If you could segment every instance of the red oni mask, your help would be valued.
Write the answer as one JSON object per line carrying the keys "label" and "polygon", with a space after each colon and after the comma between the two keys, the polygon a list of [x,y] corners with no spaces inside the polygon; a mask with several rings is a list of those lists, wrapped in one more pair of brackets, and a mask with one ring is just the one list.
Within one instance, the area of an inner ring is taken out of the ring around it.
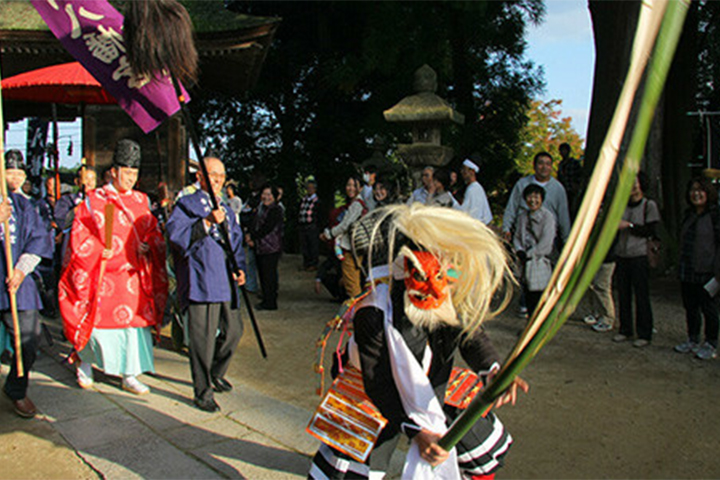
{"label": "red oni mask", "polygon": [[[441,306],[446,300],[448,296],[448,277],[437,258],[429,252],[421,251],[413,251],[414,259],[405,257],[405,284],[410,302],[417,308],[425,310],[432,310]],[[417,259],[417,263],[413,260]]]}

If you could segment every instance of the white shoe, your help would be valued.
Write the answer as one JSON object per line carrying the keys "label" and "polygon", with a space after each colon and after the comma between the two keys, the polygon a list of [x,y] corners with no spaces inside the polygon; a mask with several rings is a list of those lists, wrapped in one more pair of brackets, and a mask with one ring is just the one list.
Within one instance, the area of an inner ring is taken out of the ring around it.
{"label": "white shoe", "polygon": [[704,342],[697,352],[696,357],[703,360],[708,360],[716,358],[717,354],[716,353],[716,348],[712,346],[709,342]]}
{"label": "white shoe", "polygon": [[94,383],[92,364],[85,362],[80,362],[77,366],[76,374],[77,382],[80,387],[81,388],[86,390],[92,388]]}
{"label": "white shoe", "polygon": [[150,388],[138,380],[136,376],[124,376],[122,382],[122,386],[123,390],[130,392],[136,395],[144,395],[150,392]]}
{"label": "white shoe", "polygon": [[583,322],[587,325],[595,325],[598,321],[598,319],[593,315],[588,315],[584,317]]}
{"label": "white shoe", "polygon": [[700,346],[698,343],[688,340],[687,341],[677,345],[674,347],[674,351],[680,353],[696,353],[700,350]]}
{"label": "white shoe", "polygon": [[601,320],[597,320],[599,321],[593,325],[592,324],[592,329],[597,332],[608,332],[612,330],[613,329],[613,325],[609,323],[605,323],[605,322]]}

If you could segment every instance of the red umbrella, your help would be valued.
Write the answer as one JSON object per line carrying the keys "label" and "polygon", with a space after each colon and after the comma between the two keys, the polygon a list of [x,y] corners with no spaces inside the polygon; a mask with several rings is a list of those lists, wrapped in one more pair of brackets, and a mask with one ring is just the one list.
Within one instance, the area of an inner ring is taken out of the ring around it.
{"label": "red umbrella", "polygon": [[54,162],[56,181],[56,199],[60,197],[59,162],[57,147],[58,137],[57,133],[56,104],[117,104],[115,98],[105,91],[99,82],[78,62],[72,62],[48,67],[35,70],[4,79],[1,84],[3,97],[9,100],[13,100],[48,103],[53,103],[53,143],[55,147],[51,153],[51,158]]}
{"label": "red umbrella", "polygon": [[105,91],[97,80],[78,62],[71,62],[30,71],[2,80],[2,91],[3,97],[9,100],[19,100],[37,102],[69,104],[117,104],[115,98]]}

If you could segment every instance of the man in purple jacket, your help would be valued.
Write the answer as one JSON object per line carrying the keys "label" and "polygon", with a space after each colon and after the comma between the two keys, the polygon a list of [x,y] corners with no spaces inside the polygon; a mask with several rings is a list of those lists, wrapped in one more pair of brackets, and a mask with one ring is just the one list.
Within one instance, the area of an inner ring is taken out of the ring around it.
{"label": "man in purple jacket", "polygon": [[[220,409],[214,398],[213,390],[220,392],[230,391],[233,387],[224,377],[230,364],[231,359],[244,330],[239,309],[239,298],[236,286],[245,284],[245,259],[242,244],[243,238],[241,230],[230,207],[220,201],[220,196],[225,180],[225,167],[218,158],[208,157],[204,159],[209,179],[199,175],[203,189],[183,197],[178,201],[166,226],[170,241],[175,250],[178,296],[182,308],[187,308],[189,318],[190,364],[194,387],[194,403],[201,410],[212,412]],[[240,268],[240,272],[230,272],[219,226],[224,223],[229,231],[230,249]],[[208,183],[216,197],[220,208],[213,210],[211,200],[205,189]]]}

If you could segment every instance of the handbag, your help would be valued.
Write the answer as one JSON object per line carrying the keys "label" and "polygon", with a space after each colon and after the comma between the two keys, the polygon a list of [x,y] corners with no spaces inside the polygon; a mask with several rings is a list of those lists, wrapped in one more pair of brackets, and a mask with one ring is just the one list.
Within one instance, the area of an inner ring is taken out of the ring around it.
{"label": "handbag", "polygon": [[[647,254],[648,264],[650,268],[654,269],[659,267],[661,263],[662,244],[659,238],[655,236],[647,237]],[[647,224],[647,208],[648,200],[646,200],[643,208],[644,214],[644,224]]]}
{"label": "handbag", "polygon": [[647,253],[648,263],[649,267],[654,269],[659,267],[661,263],[661,255],[662,245],[660,239],[655,237],[647,238]]}
{"label": "handbag", "polygon": [[552,275],[552,265],[549,259],[545,257],[532,257],[525,263],[525,279],[528,290],[532,292],[543,291],[548,284]]}

